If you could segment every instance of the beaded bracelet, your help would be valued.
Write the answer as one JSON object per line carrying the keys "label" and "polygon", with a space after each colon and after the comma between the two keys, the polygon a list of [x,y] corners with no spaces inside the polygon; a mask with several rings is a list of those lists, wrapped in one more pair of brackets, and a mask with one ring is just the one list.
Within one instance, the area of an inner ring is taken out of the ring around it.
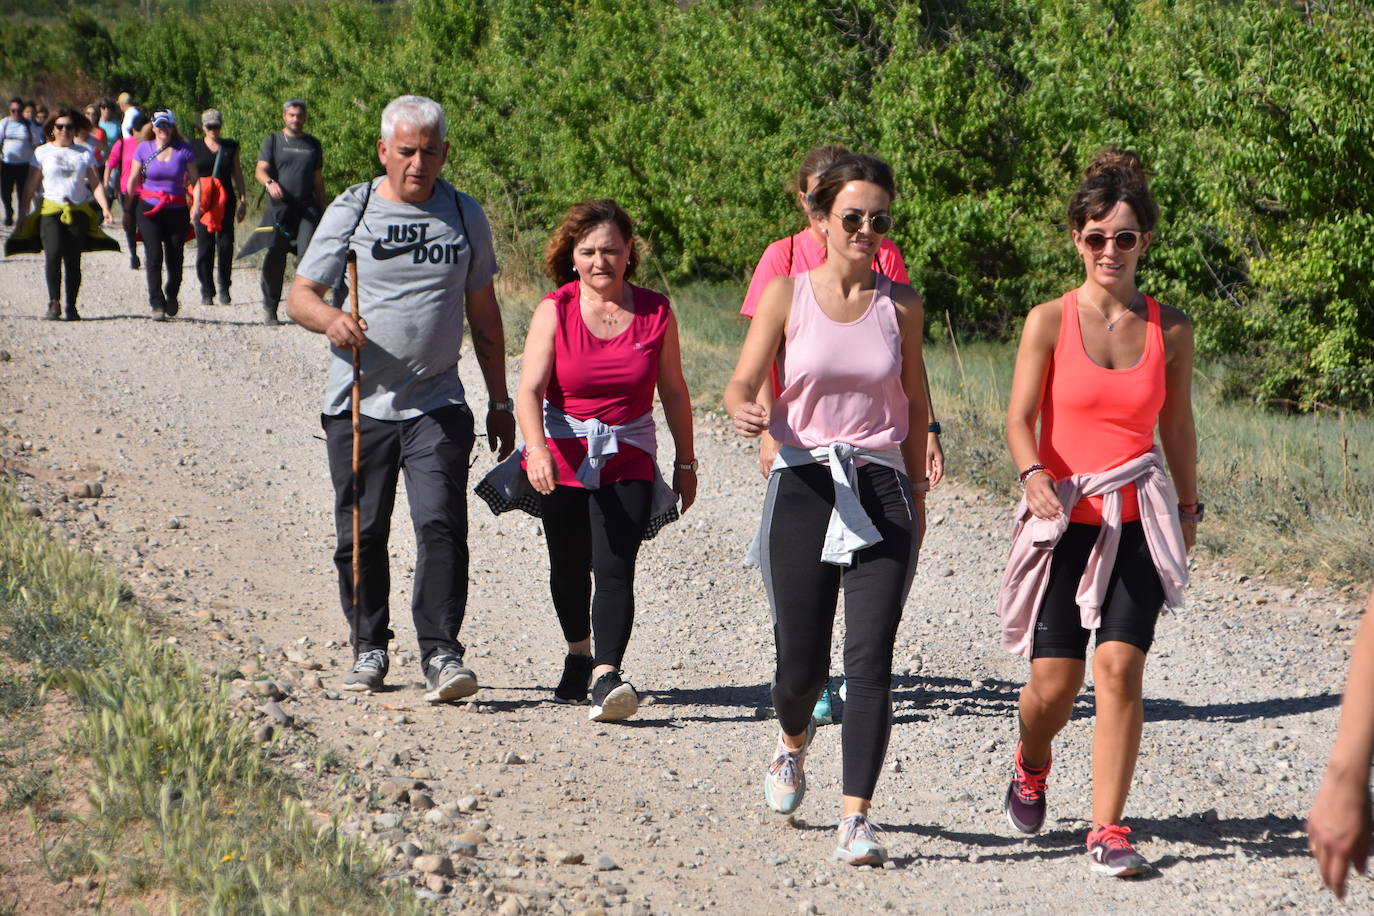
{"label": "beaded bracelet", "polygon": [[1043,464],[1037,463],[1029,466],[1019,473],[1019,483],[1023,490],[1027,482],[1034,474],[1048,471]]}

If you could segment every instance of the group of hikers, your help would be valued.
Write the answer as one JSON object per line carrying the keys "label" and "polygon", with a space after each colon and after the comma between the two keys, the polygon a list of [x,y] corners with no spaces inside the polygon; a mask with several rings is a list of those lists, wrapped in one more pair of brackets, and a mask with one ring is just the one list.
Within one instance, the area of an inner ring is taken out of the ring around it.
{"label": "group of hikers", "polygon": [[29,114],[31,104],[12,98],[9,117],[0,122],[3,151],[2,192],[6,227],[19,223],[5,243],[5,254],[44,253],[48,319],[80,320],[81,255],[87,251],[120,250],[119,243],[100,228],[114,225],[113,207],[118,203],[130,268],[145,270],[151,318],[162,322],[179,314],[185,242],[196,241],[195,269],[202,305],[231,304],[232,261],[263,250],[261,277],[263,322],[276,326],[288,252],[304,253],[324,208],[323,149],[318,140],[304,131],[308,108],[303,100],[288,99],[282,107],[283,127],[264,138],[253,174],[267,203],[261,224],[235,255],[235,224],[247,218],[247,199],[239,142],[222,135],[225,120],[219,109],[206,109],[200,116],[201,135],[188,142],[172,109],[141,109],[127,92],[116,100],[92,104],[83,112],[71,107]]}
{"label": "group of hikers", "polygon": [[[621,721],[636,714],[640,695],[623,670],[635,616],[634,579],[638,548],[694,504],[699,470],[677,323],[666,295],[633,283],[640,260],[633,218],[611,198],[574,203],[551,234],[542,264],[552,287],[533,309],[514,396],[508,386],[492,233],[481,205],[439,177],[449,154],[444,109],[431,99],[405,94],[384,107],[376,149],[384,175],[349,187],[325,208],[317,148],[300,140],[306,106],[290,101],[279,149],[265,143],[256,174],[275,200],[313,199],[322,212],[300,216],[298,269],[285,301],[291,320],[328,338],[332,355],[321,418],[335,498],[339,595],[354,655],[343,688],[377,691],[390,671],[389,528],[402,472],[417,540],[412,608],[428,702],[445,703],[473,695],[480,686],[459,639],[468,592],[468,469],[477,423],[456,367],[466,326],[486,388],[485,436],[500,462],[474,489],[495,514],[517,509],[541,519],[549,557],[549,590],[567,650],[552,700],[588,706],[591,721]],[[925,497],[945,469],[922,353],[924,306],[892,241],[894,173],[882,159],[828,144],[804,157],[795,189],[805,227],[765,249],[741,310],[751,321],[723,401],[735,433],[759,441],[759,468],[766,480],[758,529],[745,561],[761,569],[776,638],[772,695],[779,728],[759,774],[765,805],[784,816],[797,811],[806,797],[806,759],[817,726],[831,721],[830,648],[840,592],[844,594],[841,812],[833,856],[854,865],[881,865],[889,856],[870,814],[891,731],[893,646],[925,533]],[[1150,869],[1123,820],[1143,731],[1142,679],[1160,613],[1180,608],[1198,525],[1203,521],[1191,390],[1195,342],[1188,317],[1137,288],[1137,269],[1154,242],[1159,212],[1138,154],[1108,147],[1089,161],[1063,215],[1082,280],[1061,296],[1030,308],[1022,330],[1007,411],[1006,440],[1023,489],[998,600],[1004,648],[1029,660],[1003,808],[1011,829],[1033,835],[1045,825],[1054,744],[1084,683],[1090,640],[1095,707],[1088,858],[1094,872],[1134,876]],[[1368,776],[1374,729],[1374,626],[1362,626],[1332,765],[1311,816],[1312,847],[1328,885],[1341,894],[1348,864],[1362,869],[1369,839]],[[197,157],[179,152],[170,113],[155,112],[152,155],[134,167],[155,183],[178,167],[195,181]],[[674,446],[670,480],[659,470],[655,395]],[[147,210],[175,206],[176,188],[146,194]],[[314,189],[282,188],[279,182],[311,175]],[[346,284],[354,310],[327,298]],[[55,119],[80,126],[80,115],[65,109]],[[180,206],[203,207],[194,189]]]}

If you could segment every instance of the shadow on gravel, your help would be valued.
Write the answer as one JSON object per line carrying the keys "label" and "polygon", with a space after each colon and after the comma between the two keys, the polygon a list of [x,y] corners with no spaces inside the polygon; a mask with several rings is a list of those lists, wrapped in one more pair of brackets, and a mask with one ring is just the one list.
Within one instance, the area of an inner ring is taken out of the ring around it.
{"label": "shadow on gravel", "polygon": [[696,715],[673,715],[671,720],[680,722],[687,721],[715,722],[738,721],[752,721],[760,718],[755,711],[772,705],[770,684],[748,686],[730,685],[691,689],[664,689],[644,691],[653,696],[655,708],[660,705],[680,708],[685,707],[715,707],[724,710],[735,710],[734,714],[709,712]]}
{"label": "shadow on gravel", "polygon": [[1305,858],[1308,854],[1304,820],[1294,816],[1266,815],[1262,817],[1221,818],[1211,823],[1204,820],[1204,815],[1180,815],[1162,819],[1132,818],[1130,823],[1143,837],[1153,840],[1178,842],[1204,848],[1205,852],[1164,857],[1155,864],[1160,868],[1182,861],[1192,862],[1234,858],[1238,851],[1249,857],[1263,859]]}
{"label": "shadow on gravel", "polygon": [[1145,721],[1197,720],[1204,721],[1237,722],[1311,713],[1339,706],[1342,698],[1339,694],[1328,693],[1314,696],[1275,698],[1246,702],[1191,705],[1172,699],[1145,699]]}

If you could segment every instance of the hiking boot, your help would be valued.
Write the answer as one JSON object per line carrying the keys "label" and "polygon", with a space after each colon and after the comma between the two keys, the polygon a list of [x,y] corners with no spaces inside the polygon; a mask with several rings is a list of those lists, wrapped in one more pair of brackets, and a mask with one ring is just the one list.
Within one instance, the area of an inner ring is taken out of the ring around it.
{"label": "hiking boot", "polygon": [[1127,877],[1141,874],[1151,868],[1147,860],[1136,852],[1125,837],[1132,831],[1122,825],[1108,824],[1096,827],[1087,836],[1086,844],[1091,870],[1114,877]]}
{"label": "hiking boot", "polygon": [[623,720],[632,717],[639,709],[639,698],[632,684],[622,680],[620,671],[610,671],[598,677],[591,689],[589,720],[602,722]]}
{"label": "hiking boot", "polygon": [[865,814],[856,813],[845,816],[840,822],[838,830],[839,836],[834,858],[854,866],[882,866],[889,858],[886,848],[877,841],[877,828]]}
{"label": "hiking boot", "polygon": [[1014,775],[1008,787],[1004,803],[1004,808],[1008,821],[1014,829],[1026,834],[1034,834],[1039,832],[1045,820],[1047,807],[1046,794],[1046,781],[1051,768],[1052,756],[1043,768],[1033,769],[1025,766],[1022,759],[1021,746],[1019,741],[1014,756]]}
{"label": "hiking boot", "polygon": [[554,690],[554,701],[562,703],[581,703],[586,702],[594,665],[592,656],[570,653],[565,656],[563,675],[558,685]]}
{"label": "hiking boot", "polygon": [[232,301],[230,292],[227,288],[219,290],[218,299],[220,305],[230,305]]}
{"label": "hiking boot", "polygon": [[389,658],[385,649],[373,649],[363,651],[357,654],[351,671],[342,678],[341,689],[353,691],[372,691],[381,689],[386,675],[389,669]]}
{"label": "hiking boot", "polygon": [[764,779],[764,790],[766,803],[773,810],[782,814],[790,814],[797,810],[805,795],[806,784],[804,770],[805,755],[815,734],[816,726],[814,720],[808,723],[802,747],[795,749],[786,746],[781,732],[778,737],[774,755],[767,768]]}
{"label": "hiking boot", "polygon": [[823,689],[816,703],[812,713],[812,720],[818,726],[832,725],[834,721],[832,705],[832,696],[828,682]]}
{"label": "hiking boot", "polygon": [[464,666],[462,657],[450,651],[439,651],[425,665],[427,691],[424,695],[425,701],[434,704],[460,699],[473,695],[478,689],[478,682],[473,671]]}
{"label": "hiking boot", "polygon": [[80,321],[81,317],[75,305],[67,305],[65,309],[65,320],[69,322]]}
{"label": "hiking boot", "polygon": [[62,310],[59,301],[55,300],[51,300],[48,305],[47,311],[44,317],[48,320],[59,320],[62,316]]}

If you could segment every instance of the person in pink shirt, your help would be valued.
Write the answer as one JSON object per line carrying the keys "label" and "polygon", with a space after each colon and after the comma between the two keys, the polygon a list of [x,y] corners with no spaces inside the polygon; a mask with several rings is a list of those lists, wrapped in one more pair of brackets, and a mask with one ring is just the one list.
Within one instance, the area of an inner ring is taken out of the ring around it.
{"label": "person in pink shirt", "polygon": [[[634,621],[634,571],[639,545],[676,517],[678,497],[684,513],[695,500],[697,481],[690,397],[682,371],[677,324],[665,295],[630,283],[638,260],[632,220],[615,201],[604,198],[573,205],[553,234],[545,255],[545,272],[559,286],[539,303],[530,321],[514,409],[525,443],[522,455],[497,467],[475,490],[497,513],[518,507],[542,518],[550,562],[550,589],[567,647],[562,678],[553,695],[556,702],[581,703],[590,697],[592,721],[619,721],[636,714],[640,700],[632,684],[622,678],[621,667]],[[654,393],[659,396],[675,449],[671,490],[661,476],[656,460]]]}
{"label": "person in pink shirt", "polygon": [[[824,221],[811,217],[808,198],[817,176],[832,164],[851,152],[840,143],[815,147],[804,157],[797,175],[796,203],[808,222],[808,226],[794,235],[775,241],[766,248],[754,271],[740,311],[742,315],[752,318],[765,288],[775,278],[797,276],[824,264],[827,249],[822,229]],[[945,466],[940,439],[941,426],[936,418],[927,375],[926,384],[927,407],[929,415],[926,449],[926,477],[933,488],[943,477]],[[909,284],[909,276],[900,251],[891,239],[882,237],[872,266],[875,270],[900,283]],[[761,474],[767,479],[777,451],[776,442],[766,430],[760,438],[759,463]],[[816,704],[813,715],[818,725],[828,725],[833,723],[833,699],[828,681]],[[770,406],[780,383],[776,365],[760,394],[760,403]],[[844,698],[845,688],[842,681],[838,692]]]}
{"label": "person in pink shirt", "polygon": [[[796,277],[777,276],[765,288],[723,400],[739,435],[758,438],[767,429],[779,444],[750,560],[760,566],[772,613],[776,658],[772,691],[780,732],[763,778],[764,799],[771,810],[788,816],[798,809],[807,788],[803,766],[815,728],[811,711],[827,679],[831,638],[841,588],[844,592],[844,664],[850,692],[842,727],[842,812],[834,857],[851,865],[881,865],[889,857],[868,817],[892,725],[891,672],[895,638],[915,571],[924,522],[926,398],[922,358],[923,304],[917,292],[874,269],[874,257],[893,220],[889,209],[894,190],[891,168],[875,157],[850,154],[819,174],[807,202],[829,249],[823,264]],[[760,402],[760,393],[785,346],[780,389],[771,407]]]}
{"label": "person in pink shirt", "polygon": [[130,258],[130,268],[136,270],[141,269],[141,261],[137,252],[136,236],[137,230],[133,209],[136,196],[127,193],[125,177],[131,173],[136,149],[140,142],[152,139],[152,130],[141,113],[136,113],[132,120],[132,131],[115,141],[106,160],[103,178],[106,188],[117,188],[122,210],[122,225],[124,229]]}

